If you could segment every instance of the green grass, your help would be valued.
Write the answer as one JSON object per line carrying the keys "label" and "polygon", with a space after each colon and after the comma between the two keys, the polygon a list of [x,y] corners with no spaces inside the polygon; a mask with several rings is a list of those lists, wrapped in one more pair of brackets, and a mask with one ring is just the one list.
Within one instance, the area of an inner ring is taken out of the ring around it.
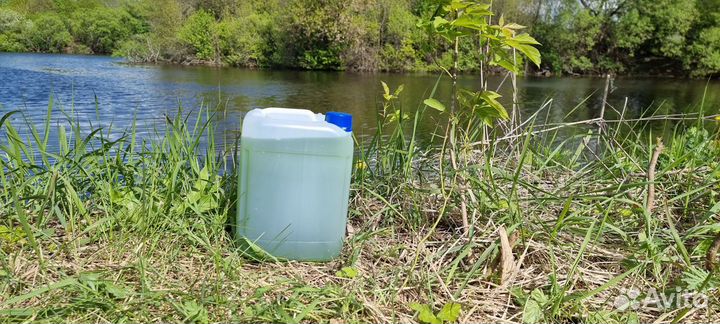
{"label": "green grass", "polygon": [[[710,321],[720,318],[716,274],[705,269],[706,254],[717,232],[720,207],[720,146],[717,123],[700,117],[678,125],[664,140],[666,146],[657,164],[655,209],[647,213],[648,165],[656,143],[651,133],[639,132],[652,121],[620,121],[609,124],[604,136],[594,131],[559,140],[553,127],[540,125],[538,116],[512,139],[483,142],[479,139],[498,137],[468,117],[458,124],[454,144],[437,135],[437,146],[420,149],[415,141],[417,122],[423,118],[423,110],[396,113],[391,99],[379,113],[377,136],[361,144],[351,194],[348,236],[342,256],[330,263],[256,262],[242,254],[230,235],[236,189],[229,155],[235,150],[215,147],[212,117],[205,109],[192,118],[179,111],[154,139],[140,139],[133,127],[112,141],[112,129],[82,129],[79,122],[69,117],[56,128],[58,136],[50,136],[52,101],[46,123],[37,129],[28,122],[29,136],[22,136],[12,123],[23,122],[19,113],[7,113],[0,121],[4,137],[0,142],[0,318],[4,322],[376,322],[453,321],[456,314],[460,322],[499,321],[551,322]],[[645,308],[618,312],[611,303],[626,289],[707,293],[710,302],[707,308]],[[465,200],[469,226],[463,229],[461,204]],[[202,136],[208,136],[209,146],[201,149]],[[456,154],[456,166],[452,165],[450,150]]]}

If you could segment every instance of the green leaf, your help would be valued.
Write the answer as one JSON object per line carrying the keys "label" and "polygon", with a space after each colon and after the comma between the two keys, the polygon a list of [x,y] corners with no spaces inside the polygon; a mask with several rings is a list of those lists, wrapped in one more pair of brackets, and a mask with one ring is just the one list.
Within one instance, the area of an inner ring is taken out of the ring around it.
{"label": "green leaf", "polygon": [[281,259],[272,255],[256,244],[252,241],[244,237],[237,238],[238,245],[240,249],[240,253],[244,256],[256,261],[272,261],[277,262],[281,260]]}
{"label": "green leaf", "polygon": [[381,81],[383,88],[384,93],[383,94],[383,98],[387,101],[397,98],[396,94],[398,94],[402,91],[404,87],[403,85],[399,86],[396,90],[394,95],[390,93],[390,89],[388,85],[383,81]]}
{"label": "green leaf", "polygon": [[539,67],[541,61],[541,57],[540,53],[537,48],[531,45],[539,45],[541,44],[527,33],[523,33],[511,38],[504,41],[509,46],[513,47],[521,52],[536,65]]}
{"label": "green leaf", "polygon": [[[389,122],[390,122],[400,121],[401,122],[408,119],[409,117],[409,115],[405,113],[403,113],[401,117],[400,112],[401,111],[397,110],[389,114],[388,118]],[[402,116],[402,120],[401,118]]]}
{"label": "green leaf", "polygon": [[487,24],[484,19],[478,19],[468,15],[463,15],[457,19],[452,22],[453,26],[467,28],[475,30],[482,31]]}
{"label": "green leaf", "polygon": [[509,117],[507,112],[500,102],[495,99],[502,97],[498,93],[491,91],[482,91],[474,92],[462,89],[460,89],[458,98],[460,106],[466,109],[470,109],[484,124],[491,127],[496,119],[508,119]]}
{"label": "green leaf", "polygon": [[404,84],[400,84],[402,85],[399,85],[397,89],[394,91],[393,95],[397,97],[404,89]]}
{"label": "green leaf", "polygon": [[84,272],[86,273],[81,273],[78,278],[81,283],[93,289],[95,289],[96,286],[99,281],[101,281],[101,277],[100,273],[94,272]]}
{"label": "green leaf", "polygon": [[[540,43],[528,34],[526,33],[522,33],[512,38],[512,40],[522,44],[538,45],[542,45]],[[524,26],[516,25],[523,28],[524,28]]]}
{"label": "green leaf", "polygon": [[[529,295],[520,287],[514,286],[516,287],[511,287],[509,292],[515,299],[516,303],[520,304],[521,306],[524,305],[529,298]],[[507,204],[507,201],[503,199],[502,202],[506,202],[504,203]]]}
{"label": "green leaf", "polygon": [[132,293],[123,287],[115,285],[111,283],[105,283],[105,289],[107,293],[118,299],[123,299],[130,295]]}
{"label": "green leaf", "polygon": [[438,28],[442,26],[446,25],[449,23],[446,19],[442,18],[444,17],[436,16],[433,21],[433,27],[437,29]]}
{"label": "green leaf", "polygon": [[541,62],[541,57],[540,53],[536,47],[523,43],[518,42],[513,39],[506,39],[506,44],[516,49],[524,54],[530,60],[537,66],[539,67]]}
{"label": "green leaf", "polygon": [[637,324],[641,323],[638,314],[635,312],[631,312],[625,316],[626,323],[631,324]]}
{"label": "green leaf", "polygon": [[514,31],[506,28],[501,28],[500,31],[501,32],[503,37],[505,37],[505,39],[510,39],[513,37]]}
{"label": "green leaf", "polygon": [[519,71],[517,67],[511,62],[507,60],[501,59],[501,60],[490,62],[497,64],[511,72],[515,73],[519,73]]}
{"label": "green leaf", "polygon": [[454,0],[449,4],[449,8],[448,9],[455,11],[464,9],[470,6],[471,4],[464,1],[458,0]]}
{"label": "green leaf", "polygon": [[548,298],[544,293],[542,290],[535,288],[530,294],[530,298],[536,301],[540,304],[544,304],[548,302]]}
{"label": "green leaf", "polygon": [[503,28],[511,29],[513,30],[517,30],[526,28],[526,26],[520,25],[516,23],[511,23],[504,25]]}
{"label": "green leaf", "polygon": [[467,14],[478,14],[482,15],[493,16],[493,14],[490,10],[490,4],[485,4],[475,3],[471,6],[467,7],[464,12]]}
{"label": "green leaf", "polygon": [[616,286],[626,277],[637,270],[641,265],[636,265],[635,267],[609,280],[602,285],[592,290],[584,292],[563,297],[563,301],[567,302],[570,301],[580,302],[597,294],[608,289]]}
{"label": "green leaf", "polygon": [[204,166],[198,173],[198,177],[193,187],[197,191],[201,193],[203,193],[205,190],[207,186],[209,179],[209,173],[206,166]]}
{"label": "green leaf", "polygon": [[438,35],[439,35],[448,41],[453,42],[457,36],[458,37],[471,35],[475,32],[468,32],[459,30],[452,28],[454,29],[446,29],[438,31]]}
{"label": "green leaf", "polygon": [[343,267],[342,269],[336,272],[336,276],[344,278],[348,278],[350,279],[354,278],[358,275],[358,271],[353,267]]}
{"label": "green leaf", "polygon": [[194,192],[188,197],[194,196],[194,194],[198,194],[198,196],[193,198],[195,203],[191,206],[197,214],[202,214],[213,209],[217,208],[219,206],[215,198],[211,195],[199,194],[198,192]]}
{"label": "green leaf", "polygon": [[460,315],[461,311],[461,305],[457,303],[451,302],[445,304],[440,312],[437,314],[437,318],[443,321],[448,322],[456,322]]}
{"label": "green leaf", "polygon": [[700,292],[705,290],[715,288],[720,285],[720,281],[716,277],[712,276],[709,272],[703,269],[694,266],[690,266],[683,272],[682,276],[681,281],[684,282],[689,290],[696,291]]}
{"label": "green leaf", "polygon": [[522,323],[538,323],[543,321],[543,312],[538,302],[533,299],[528,299],[523,309]]}
{"label": "green leaf", "polygon": [[46,286],[41,287],[23,295],[16,296],[8,299],[1,303],[0,304],[0,308],[6,308],[11,305],[35,298],[47,292],[54,290],[63,288],[69,286],[75,285],[79,282],[74,278],[67,278],[62,280]]}
{"label": "green leaf", "polygon": [[418,320],[421,322],[431,324],[442,324],[442,321],[435,316],[430,308],[427,304],[411,303],[410,308],[418,312]]}
{"label": "green leaf", "polygon": [[428,106],[441,112],[445,111],[447,109],[446,108],[442,103],[437,100],[433,98],[428,98],[423,101],[424,104]]}
{"label": "green leaf", "polygon": [[12,229],[4,225],[0,225],[0,246],[5,245],[9,245],[23,242],[25,237],[26,237],[26,233],[19,227]]}
{"label": "green leaf", "polygon": [[496,99],[501,97],[501,95],[493,91],[483,91],[479,98],[482,100],[496,111],[499,118],[506,120],[509,119],[509,115],[503,105],[498,101]]}
{"label": "green leaf", "polygon": [[201,305],[194,301],[190,300],[191,301],[186,301],[180,305],[176,305],[177,310],[185,317],[183,321],[185,322],[198,323],[204,324],[205,323],[209,323],[209,317],[206,309]]}

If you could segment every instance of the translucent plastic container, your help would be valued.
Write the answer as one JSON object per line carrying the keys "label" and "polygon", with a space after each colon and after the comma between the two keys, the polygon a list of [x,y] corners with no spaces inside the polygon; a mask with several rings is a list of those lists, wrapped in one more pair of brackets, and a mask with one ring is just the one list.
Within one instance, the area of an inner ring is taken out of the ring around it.
{"label": "translucent plastic container", "polygon": [[[327,121],[324,115],[301,109],[267,108],[251,110],[244,118],[242,129],[239,178],[239,187],[236,235],[254,243],[268,253],[276,257],[298,260],[325,261],[337,257],[340,253],[345,233],[353,152],[353,142],[349,126],[344,129]],[[328,112],[328,120],[332,122],[337,115]],[[350,115],[340,114],[340,120]]]}

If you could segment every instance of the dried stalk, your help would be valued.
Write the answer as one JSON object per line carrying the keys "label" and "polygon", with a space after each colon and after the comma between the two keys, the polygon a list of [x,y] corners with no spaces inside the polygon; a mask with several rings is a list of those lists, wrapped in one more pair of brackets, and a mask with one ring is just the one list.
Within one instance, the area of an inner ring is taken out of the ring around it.
{"label": "dried stalk", "polygon": [[655,200],[655,184],[656,166],[659,156],[662,152],[664,150],[664,146],[661,139],[657,137],[657,145],[653,153],[648,170],[647,178],[648,180],[648,192],[646,208],[648,214],[651,214],[654,208]]}
{"label": "dried stalk", "polygon": [[712,243],[710,248],[708,249],[706,257],[706,267],[708,271],[713,272],[717,269],[717,255],[720,250],[720,233],[717,233]]}
{"label": "dried stalk", "polygon": [[607,103],[607,99],[609,91],[610,79],[611,78],[610,74],[607,74],[606,77],[604,90],[602,102],[601,106],[601,110],[598,125],[598,132],[601,134],[605,133],[604,132],[606,127],[604,119],[605,110]]}

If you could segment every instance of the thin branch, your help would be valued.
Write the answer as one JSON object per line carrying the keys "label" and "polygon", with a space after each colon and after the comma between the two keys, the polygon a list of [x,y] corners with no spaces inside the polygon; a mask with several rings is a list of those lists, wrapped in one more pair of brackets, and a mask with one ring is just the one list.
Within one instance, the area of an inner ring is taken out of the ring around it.
{"label": "thin branch", "polygon": [[598,14],[598,12],[588,4],[586,0],[580,0],[580,3],[594,15],[592,16],[597,16]]}

